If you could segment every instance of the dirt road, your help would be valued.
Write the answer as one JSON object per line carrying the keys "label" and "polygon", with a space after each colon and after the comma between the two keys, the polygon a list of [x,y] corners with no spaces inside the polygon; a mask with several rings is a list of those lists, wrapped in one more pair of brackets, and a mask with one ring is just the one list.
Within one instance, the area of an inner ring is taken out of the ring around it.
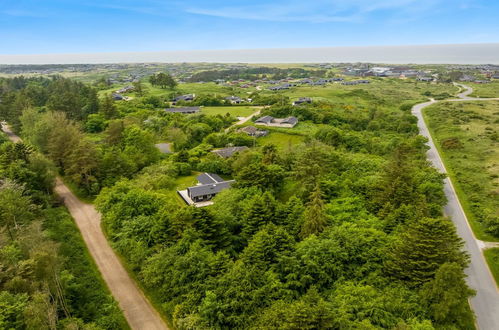
{"label": "dirt road", "polygon": [[259,115],[261,111],[261,109],[258,110],[247,117],[245,117],[237,122],[226,129],[225,128],[225,132],[229,132],[231,128],[236,126],[241,125],[245,123],[251,119],[252,118]]}
{"label": "dirt road", "polygon": [[[75,221],[91,254],[112,294],[118,303],[124,314],[131,328],[141,330],[163,330],[168,329],[168,327],[128,274],[117,256],[112,249],[104,235],[100,225],[101,221],[101,216],[91,204],[84,203],[78,199],[58,177],[56,180],[55,192],[63,199],[65,204]],[[2,124],[2,129],[8,136],[11,141],[20,143],[21,139],[13,133],[7,125]]]}

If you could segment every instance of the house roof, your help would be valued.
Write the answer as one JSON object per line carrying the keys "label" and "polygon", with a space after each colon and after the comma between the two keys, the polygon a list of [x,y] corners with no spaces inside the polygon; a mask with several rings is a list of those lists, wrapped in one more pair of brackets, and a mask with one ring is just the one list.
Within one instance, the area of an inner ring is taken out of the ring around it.
{"label": "house roof", "polygon": [[294,104],[311,103],[312,103],[312,99],[309,97],[300,97],[299,99],[293,102]]}
{"label": "house roof", "polygon": [[197,186],[187,188],[188,191],[191,198],[197,197],[200,196],[204,196],[218,193],[225,189],[229,188],[235,181],[233,180],[229,180],[231,181],[225,181],[212,184],[205,184]]}
{"label": "house roof", "polygon": [[271,116],[267,116],[269,115],[262,117],[256,120],[255,122],[258,123],[271,123],[274,118]]}
{"label": "house roof", "polygon": [[284,118],[281,122],[281,123],[285,123],[295,125],[298,121],[299,120],[295,117],[291,116],[291,117]]}
{"label": "house roof", "polygon": [[166,153],[171,153],[171,150],[170,143],[159,143],[154,145],[157,147],[155,148],[160,149],[158,150],[162,153],[168,154]]}
{"label": "house roof", "polygon": [[235,101],[239,101],[243,100],[239,97],[235,96],[229,96],[225,98],[226,100]]}
{"label": "house roof", "polygon": [[178,96],[173,99],[174,102],[182,100],[192,100],[194,99],[194,95],[192,94],[188,94],[184,95]]}
{"label": "house roof", "polygon": [[165,111],[171,113],[186,113],[199,112],[201,108],[197,107],[181,107],[179,108],[166,108]]}
{"label": "house roof", "polygon": [[123,96],[122,95],[117,93],[113,93],[112,95],[113,99],[118,100],[122,100],[123,98]]}
{"label": "house roof", "polygon": [[221,177],[216,174],[210,173],[203,173],[197,176],[198,183],[199,181],[202,185],[209,184],[213,184],[217,183],[224,182],[224,181]]}
{"label": "house roof", "polygon": [[250,134],[255,134],[258,129],[256,127],[252,126],[248,126],[241,128],[240,131]]}
{"label": "house roof", "polygon": [[217,154],[218,155],[223,158],[228,158],[232,156],[233,154],[243,151],[249,148],[245,146],[238,146],[236,147],[231,147],[214,150],[212,152]]}

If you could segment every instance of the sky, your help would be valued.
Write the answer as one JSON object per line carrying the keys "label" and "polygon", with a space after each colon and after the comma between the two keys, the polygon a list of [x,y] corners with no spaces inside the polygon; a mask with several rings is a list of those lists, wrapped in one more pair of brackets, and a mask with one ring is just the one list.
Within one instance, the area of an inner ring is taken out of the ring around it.
{"label": "sky", "polygon": [[276,0],[272,1],[254,0],[211,1],[189,0],[0,0],[0,55],[31,54],[136,52],[242,49],[359,46],[499,43],[499,1],[493,0]]}

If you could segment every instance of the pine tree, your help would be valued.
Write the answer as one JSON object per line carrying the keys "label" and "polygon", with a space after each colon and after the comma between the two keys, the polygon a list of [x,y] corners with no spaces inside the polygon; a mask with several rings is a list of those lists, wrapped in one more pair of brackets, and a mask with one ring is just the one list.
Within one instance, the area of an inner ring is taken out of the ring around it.
{"label": "pine tree", "polygon": [[445,263],[437,271],[434,279],[424,285],[421,291],[421,295],[423,302],[436,324],[444,326],[456,326],[456,328],[463,329],[467,328],[467,325],[473,322],[468,307],[468,298],[476,293],[466,285],[464,273],[461,266],[455,263]]}
{"label": "pine tree", "polygon": [[305,238],[313,234],[317,235],[323,231],[327,224],[327,219],[324,211],[325,207],[324,202],[322,198],[322,192],[318,184],[315,189],[312,193],[307,207],[304,215],[305,219],[301,229],[300,236],[301,238]]}
{"label": "pine tree", "polygon": [[409,224],[405,231],[401,233],[399,239],[395,242],[390,251],[386,263],[386,271],[394,277],[409,282],[413,285],[418,286],[431,280],[441,265],[447,262],[454,262],[464,268],[467,263],[468,257],[461,249],[464,243],[458,236],[451,221],[443,218],[423,218]]}
{"label": "pine tree", "polygon": [[262,227],[266,224],[273,222],[275,214],[276,206],[276,202],[273,196],[269,192],[265,192],[262,196],[258,196],[253,200],[245,214],[242,232],[242,236],[247,240],[250,240],[253,235]]}
{"label": "pine tree", "polygon": [[107,119],[111,119],[117,116],[117,109],[113,99],[111,95],[109,93],[101,102],[100,107],[100,111],[105,118]]}

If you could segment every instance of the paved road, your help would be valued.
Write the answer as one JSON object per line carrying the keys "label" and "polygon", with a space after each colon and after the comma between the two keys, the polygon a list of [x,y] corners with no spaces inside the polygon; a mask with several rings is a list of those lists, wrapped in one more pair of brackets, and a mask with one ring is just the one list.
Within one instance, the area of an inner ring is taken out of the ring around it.
{"label": "paved road", "polygon": [[[91,204],[84,203],[78,199],[58,177],[56,180],[55,192],[64,199],[65,204],[75,221],[91,254],[112,294],[119,304],[131,328],[139,330],[167,330],[167,326],[125,270],[119,259],[112,249],[104,235],[100,224],[101,220],[101,216]],[[7,125],[2,124],[2,130],[8,135],[10,140],[14,142],[19,142],[22,140],[13,133]]]}
{"label": "paved road", "polygon": [[[451,180],[447,177],[444,182],[444,189],[448,202],[444,209],[445,214],[451,217],[457,229],[458,234],[462,237],[465,242],[465,248],[472,258],[469,266],[466,270],[468,284],[471,288],[475,289],[477,293],[475,297],[471,298],[471,306],[475,313],[478,328],[482,330],[495,330],[499,329],[499,295],[496,284],[492,276],[482,253],[482,248],[487,244],[476,239],[469,225],[467,218],[459,201]],[[440,156],[423,118],[422,110],[426,107],[439,101],[433,100],[413,106],[412,112],[418,119],[418,125],[420,134],[428,138],[428,144],[430,148],[427,153],[428,158],[435,167],[442,173],[446,173],[445,167]],[[466,90],[458,95],[459,99],[445,100],[454,102],[480,100],[499,100],[499,98],[491,99],[472,98],[467,96],[473,92],[470,87],[463,85],[459,85]]]}

